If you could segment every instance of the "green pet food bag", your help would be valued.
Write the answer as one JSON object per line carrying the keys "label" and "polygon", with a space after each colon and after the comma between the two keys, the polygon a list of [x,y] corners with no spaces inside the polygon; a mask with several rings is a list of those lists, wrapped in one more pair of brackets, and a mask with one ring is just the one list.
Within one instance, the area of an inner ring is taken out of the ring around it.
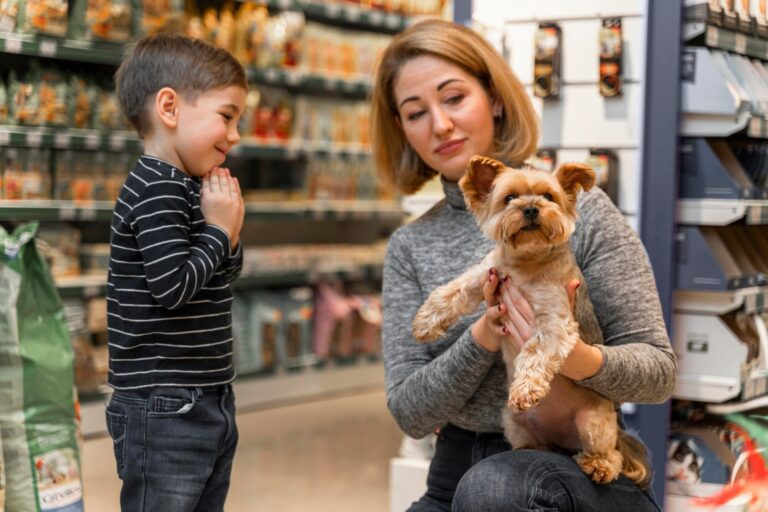
{"label": "green pet food bag", "polygon": [[83,512],[83,497],[75,418],[73,352],[62,305],[47,264],[37,250],[34,239],[38,226],[36,222],[19,226],[11,235],[0,227],[0,435],[5,473],[5,509],[16,512]]}

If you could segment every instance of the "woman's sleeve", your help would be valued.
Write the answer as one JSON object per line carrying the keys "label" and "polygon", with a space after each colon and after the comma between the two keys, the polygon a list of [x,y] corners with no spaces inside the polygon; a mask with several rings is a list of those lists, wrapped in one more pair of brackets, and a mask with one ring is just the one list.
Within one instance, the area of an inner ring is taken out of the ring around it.
{"label": "woman's sleeve", "polygon": [[410,436],[419,438],[444,425],[462,409],[485,377],[497,355],[480,347],[471,335],[471,328],[459,333],[448,332],[447,337],[457,336],[456,341],[445,351],[437,357],[431,356],[429,344],[417,342],[412,336],[412,320],[426,296],[421,290],[408,254],[406,243],[401,239],[400,232],[396,232],[390,241],[384,266],[383,281],[383,323],[382,332],[388,406],[402,430]]}
{"label": "woman's sleeve", "polygon": [[595,375],[578,383],[618,402],[658,403],[669,399],[675,384],[677,364],[665,326],[655,281],[645,250],[638,236],[602,190],[596,189],[582,196],[579,206],[580,219],[577,225],[575,255],[584,275],[597,319],[602,329],[605,345],[596,345],[603,352],[603,364]]}

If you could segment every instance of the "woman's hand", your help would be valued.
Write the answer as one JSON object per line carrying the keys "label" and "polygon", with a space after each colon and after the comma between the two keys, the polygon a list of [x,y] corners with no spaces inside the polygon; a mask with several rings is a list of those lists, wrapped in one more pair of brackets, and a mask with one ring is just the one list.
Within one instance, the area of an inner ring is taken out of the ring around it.
{"label": "woman's hand", "polygon": [[504,318],[508,310],[507,306],[500,302],[497,296],[497,291],[500,281],[498,273],[495,268],[491,268],[488,275],[488,279],[485,284],[483,290],[484,299],[486,303],[486,312],[472,325],[472,335],[481,347],[491,352],[498,352],[501,348],[502,339],[508,335],[507,329],[503,323]]}

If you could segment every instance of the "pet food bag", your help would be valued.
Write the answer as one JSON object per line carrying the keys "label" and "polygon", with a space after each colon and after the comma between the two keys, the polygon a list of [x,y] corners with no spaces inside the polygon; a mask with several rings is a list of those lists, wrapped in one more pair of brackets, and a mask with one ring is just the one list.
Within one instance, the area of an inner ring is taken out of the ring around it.
{"label": "pet food bag", "polygon": [[75,420],[75,407],[73,393],[73,353],[62,305],[46,262],[37,251],[34,239],[38,223],[30,223],[19,227],[11,234],[0,228],[0,435],[5,473],[5,508],[17,512],[83,512],[83,498]]}

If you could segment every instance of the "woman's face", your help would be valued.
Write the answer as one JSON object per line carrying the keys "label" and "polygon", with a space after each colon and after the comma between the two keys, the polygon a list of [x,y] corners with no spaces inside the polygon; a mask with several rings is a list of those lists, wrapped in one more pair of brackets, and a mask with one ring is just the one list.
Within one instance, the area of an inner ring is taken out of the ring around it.
{"label": "woman's face", "polygon": [[492,152],[494,139],[493,100],[477,78],[455,65],[435,56],[423,55],[412,58],[402,66],[394,83],[394,95],[399,116],[398,121],[409,144],[427,165],[451,181],[458,181],[464,173],[469,160],[473,155],[480,154],[487,155]]}

